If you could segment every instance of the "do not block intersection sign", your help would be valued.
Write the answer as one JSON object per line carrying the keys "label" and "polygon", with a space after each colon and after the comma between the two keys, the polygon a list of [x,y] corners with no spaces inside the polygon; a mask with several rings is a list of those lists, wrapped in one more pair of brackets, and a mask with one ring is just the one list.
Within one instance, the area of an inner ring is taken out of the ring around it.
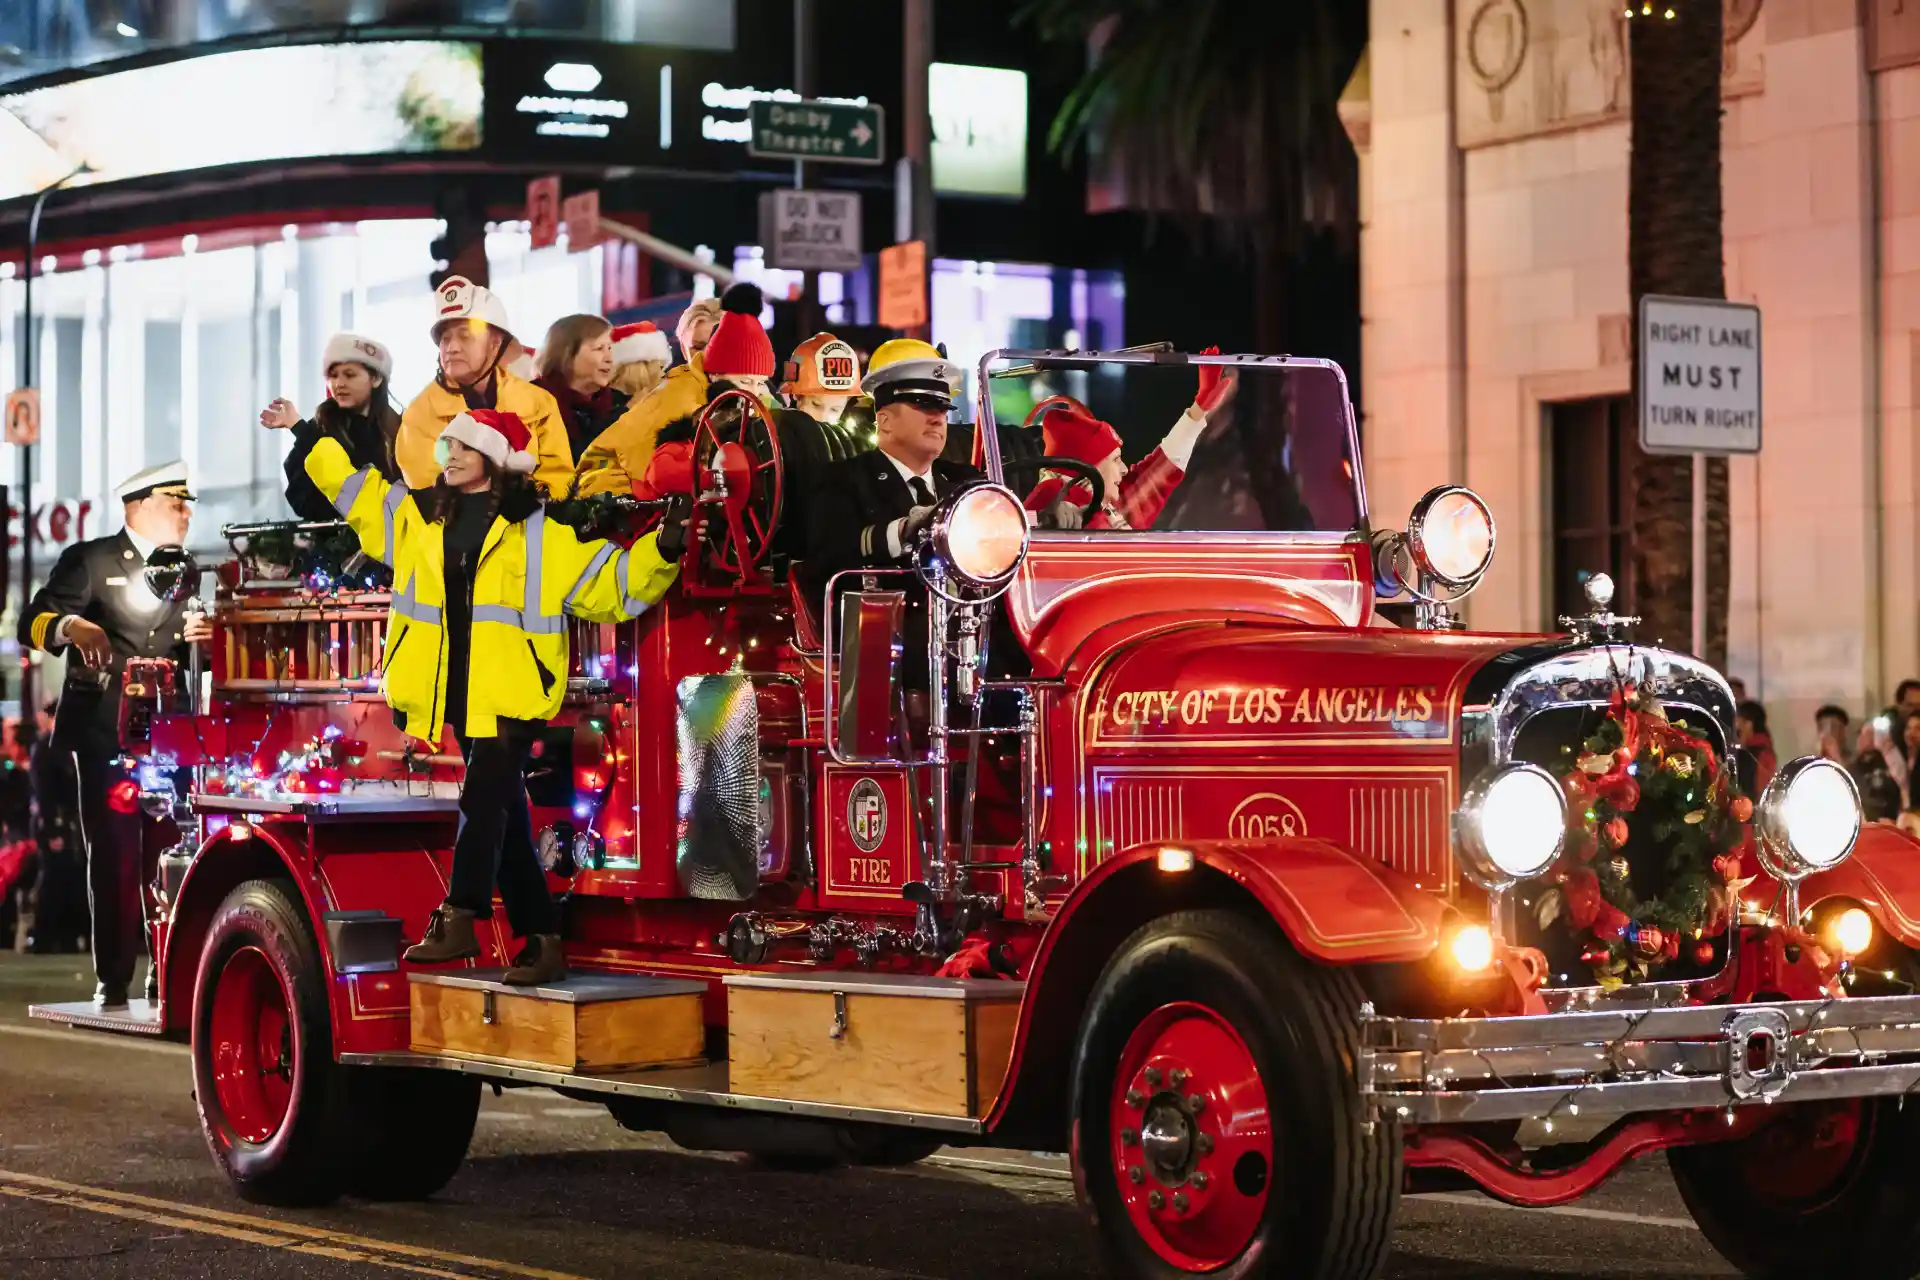
{"label": "do not block intersection sign", "polygon": [[761,243],[767,247],[769,266],[789,270],[852,271],[859,267],[861,259],[860,199],[851,193],[783,189],[763,193],[760,198]]}

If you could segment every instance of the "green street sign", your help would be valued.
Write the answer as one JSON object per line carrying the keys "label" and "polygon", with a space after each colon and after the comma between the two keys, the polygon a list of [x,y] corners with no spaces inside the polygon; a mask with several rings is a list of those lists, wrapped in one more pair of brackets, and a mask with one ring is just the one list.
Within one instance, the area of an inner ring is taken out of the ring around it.
{"label": "green street sign", "polygon": [[759,157],[876,165],[884,162],[884,112],[879,106],[814,100],[789,101],[755,100],[749,105],[749,154]]}

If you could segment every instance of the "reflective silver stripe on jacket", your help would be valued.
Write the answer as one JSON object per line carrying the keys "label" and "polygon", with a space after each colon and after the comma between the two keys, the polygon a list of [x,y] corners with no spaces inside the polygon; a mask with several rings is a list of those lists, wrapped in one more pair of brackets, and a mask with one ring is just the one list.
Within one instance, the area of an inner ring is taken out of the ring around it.
{"label": "reflective silver stripe on jacket", "polygon": [[413,585],[411,581],[393,593],[390,611],[395,615],[415,621],[440,626],[443,611],[439,607],[418,602],[413,595]]}
{"label": "reflective silver stripe on jacket", "polygon": [[563,612],[572,612],[577,598],[603,569],[614,550],[613,543],[604,543],[594,555],[585,569],[569,592],[563,603]]}
{"label": "reflective silver stripe on jacket", "polygon": [[373,471],[370,466],[354,472],[346,481],[332,503],[334,509],[344,518],[349,516],[352,507]]}
{"label": "reflective silver stripe on jacket", "polygon": [[543,509],[533,513],[525,522],[524,533],[526,546],[524,603],[522,608],[496,604],[476,604],[472,611],[472,621],[500,623],[514,627],[529,634],[561,634],[564,630],[565,622],[562,616],[542,614],[540,606],[545,514]]}
{"label": "reflective silver stripe on jacket", "polygon": [[396,481],[390,486],[383,503],[384,539],[385,553],[379,558],[391,568],[394,564],[394,546],[396,517],[400,505],[408,495],[409,490],[403,482]]}
{"label": "reflective silver stripe on jacket", "polygon": [[627,594],[629,579],[629,565],[631,548],[621,550],[616,566],[616,576],[622,596],[622,609],[631,616],[637,617],[645,612],[649,606],[646,601]]}

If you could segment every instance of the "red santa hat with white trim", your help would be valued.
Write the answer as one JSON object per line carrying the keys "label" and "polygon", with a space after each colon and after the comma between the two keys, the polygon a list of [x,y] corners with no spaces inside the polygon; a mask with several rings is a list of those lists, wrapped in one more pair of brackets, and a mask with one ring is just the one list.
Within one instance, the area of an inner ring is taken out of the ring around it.
{"label": "red santa hat with white trim", "polygon": [[613,358],[616,366],[646,361],[655,361],[665,364],[670,362],[671,353],[667,338],[653,323],[645,321],[613,327],[611,334],[613,341]]}
{"label": "red santa hat with white trim", "polygon": [[458,413],[442,432],[442,437],[455,440],[487,457],[495,466],[523,474],[535,472],[537,460],[532,450],[531,433],[516,413],[484,409],[474,409]]}

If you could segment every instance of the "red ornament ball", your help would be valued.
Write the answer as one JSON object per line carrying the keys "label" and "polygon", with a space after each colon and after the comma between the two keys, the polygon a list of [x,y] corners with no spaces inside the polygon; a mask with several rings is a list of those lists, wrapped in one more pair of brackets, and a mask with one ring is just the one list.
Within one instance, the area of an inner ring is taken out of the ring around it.
{"label": "red ornament ball", "polygon": [[1617,849],[1623,847],[1627,843],[1629,836],[1628,825],[1624,819],[1619,817],[1614,817],[1607,822],[1603,829],[1608,844],[1613,848]]}
{"label": "red ornament ball", "polygon": [[1730,812],[1735,821],[1745,823],[1751,819],[1753,812],[1753,802],[1748,796],[1735,796],[1730,805]]}
{"label": "red ornament ball", "polygon": [[1623,777],[1612,790],[1611,800],[1618,809],[1629,811],[1636,809],[1641,796],[1640,784],[1634,777]]}
{"label": "red ornament ball", "polygon": [[1713,942],[1706,940],[1700,940],[1695,943],[1691,949],[1691,956],[1695,965],[1704,967],[1712,963],[1715,957],[1715,948]]}

